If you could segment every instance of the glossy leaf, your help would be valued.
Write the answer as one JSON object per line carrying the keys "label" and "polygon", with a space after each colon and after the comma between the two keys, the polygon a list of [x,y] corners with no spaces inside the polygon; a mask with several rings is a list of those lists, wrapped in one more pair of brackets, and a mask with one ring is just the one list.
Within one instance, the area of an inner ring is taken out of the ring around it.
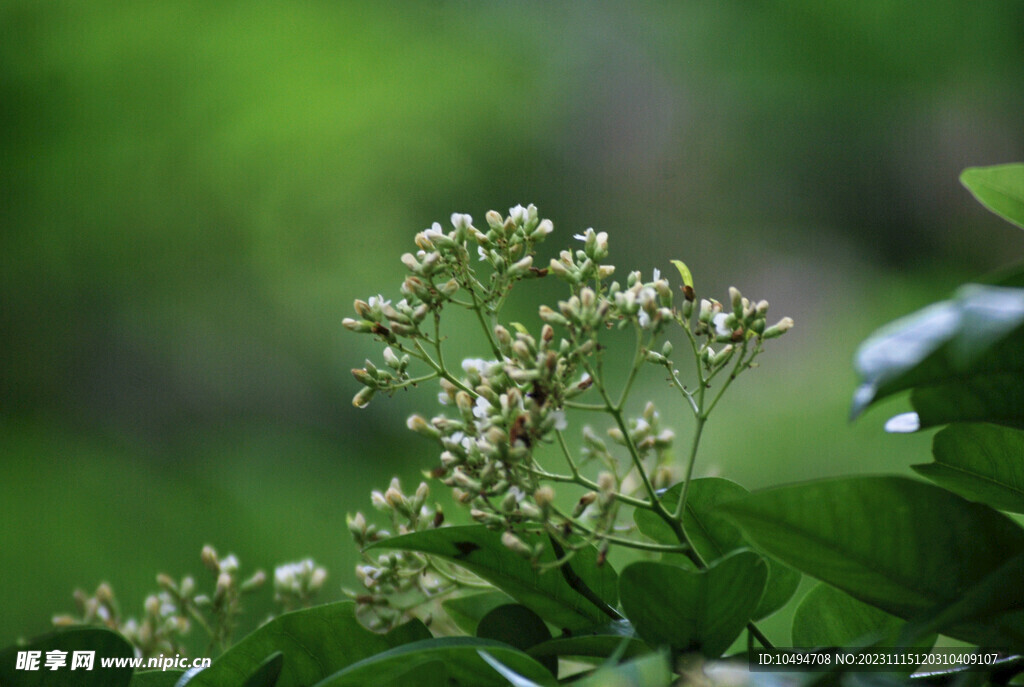
{"label": "glossy leaf", "polygon": [[[90,627],[75,627],[44,635],[24,645],[10,646],[0,651],[0,685],[14,685],[29,687],[42,687],[58,684],[70,687],[127,687],[132,679],[132,670],[128,668],[103,668],[100,664],[101,658],[130,658],[134,656],[134,649],[120,634],[105,629]],[[38,670],[18,670],[17,665],[18,653],[39,651]],[[94,652],[93,670],[78,669],[70,670],[75,651],[84,652]],[[66,665],[54,671],[45,667],[47,653],[52,651],[67,652],[65,656]]]}
{"label": "glossy leaf", "polygon": [[280,652],[276,652],[262,662],[244,683],[242,687],[275,687],[282,671],[284,663],[284,655]]}
{"label": "glossy leaf", "polygon": [[492,667],[514,687],[541,687],[537,683],[516,672],[496,659],[484,650],[478,650],[479,656]]}
{"label": "glossy leaf", "polygon": [[[732,523],[714,513],[718,505],[746,496],[750,493],[739,484],[723,478],[703,478],[691,480],[682,526],[694,548],[704,561],[711,562],[733,551],[751,547],[740,530]],[[765,558],[768,565],[768,581],[765,592],[752,617],[756,620],[767,616],[784,606],[796,591],[801,577],[798,572],[771,558]],[[634,513],[634,519],[641,533],[660,543],[671,544],[678,543],[674,533],[663,520],[651,511],[638,508]],[[663,496],[665,503],[672,508],[676,504],[682,483],[669,487]],[[671,554],[673,561],[683,557]]]}
{"label": "glossy leaf", "polygon": [[933,442],[933,454],[936,462],[912,466],[916,471],[934,482],[971,500],[982,502],[999,509],[1024,514],[1024,431],[990,424],[963,424],[957,423],[944,429],[935,435]]}
{"label": "glossy leaf", "polygon": [[[413,551],[438,556],[453,562],[488,581],[559,628],[570,629],[584,628],[609,620],[608,615],[569,584],[559,569],[554,569],[541,573],[530,562],[501,544],[501,535],[482,526],[461,526],[422,531],[386,539],[373,546]],[[596,549],[581,549],[570,562],[571,569],[592,591],[610,607],[615,607],[617,574],[608,563],[598,567]],[[539,542],[546,544],[547,539],[541,534],[522,533],[521,538],[532,546]],[[547,562],[555,560],[554,552],[546,545],[540,561]]]}
{"label": "glossy leaf", "polygon": [[447,599],[442,602],[442,607],[455,624],[468,635],[476,635],[476,629],[479,622],[487,613],[496,608],[503,605],[514,603],[514,599],[503,592],[494,590],[460,596]]}
{"label": "glossy leaf", "polygon": [[621,650],[623,657],[627,658],[648,652],[648,648],[637,636],[631,624],[627,620],[613,621],[590,629],[575,631],[569,636],[557,637],[529,648],[526,652],[538,659],[555,656],[572,656],[605,658]]}
{"label": "glossy leaf", "polygon": [[1014,163],[987,167],[977,167],[965,169],[960,176],[961,183],[989,210],[1019,227],[1024,228],[1024,164]]}
{"label": "glossy leaf", "polygon": [[620,577],[620,598],[627,616],[640,636],[652,647],[668,646],[679,652],[699,651],[708,657],[717,658],[728,648],[749,621],[762,595],[767,577],[767,567],[763,559],[750,551],[740,551],[718,560],[705,571],[689,571],[671,564],[643,561],[625,567]]}
{"label": "glossy leaf", "polygon": [[668,656],[662,653],[653,653],[613,666],[601,667],[593,673],[573,683],[574,687],[668,687],[673,684],[673,676]]}
{"label": "glossy leaf", "polygon": [[508,681],[478,654],[484,651],[514,672],[541,685],[553,685],[557,682],[548,670],[526,654],[500,642],[485,639],[462,637],[444,637],[406,644],[362,660],[317,683],[315,687],[370,687],[396,684],[397,678],[420,664],[441,660],[448,672],[449,684],[470,687],[507,687]]}
{"label": "glossy leaf", "polygon": [[[981,582],[1024,549],[1024,530],[1002,514],[984,505],[973,503],[933,485],[895,476],[891,477],[854,477],[817,481],[761,491],[721,507],[757,546],[796,568],[889,613],[910,619],[956,601],[964,591]],[[971,642],[977,628],[967,624],[943,629],[943,633]]]}
{"label": "glossy leaf", "polygon": [[386,635],[374,633],[364,628],[356,619],[353,602],[339,602],[284,614],[255,630],[216,659],[210,667],[195,674],[181,683],[178,687],[225,687],[241,685],[252,675],[276,652],[283,654],[283,666],[275,687],[293,687],[312,684],[353,663],[406,642],[431,636],[419,620],[398,628]]}
{"label": "glossy leaf", "polygon": [[[795,611],[792,630],[792,643],[794,647],[893,646],[898,646],[898,638],[906,622],[899,618],[858,600],[831,586],[819,583],[805,596]],[[916,645],[921,649],[930,648],[934,641],[934,635],[930,635]]]}
{"label": "glossy leaf", "polygon": [[921,428],[957,421],[983,421],[1024,427],[1024,386],[1019,383],[1024,371],[1024,346],[1019,345],[1024,331],[1024,289],[994,286],[968,285],[959,289],[952,300],[940,302],[890,324],[873,334],[858,350],[855,363],[862,382],[855,393],[852,411],[854,417],[877,400],[912,388],[911,402],[919,416]]}
{"label": "glossy leaf", "polygon": [[[542,619],[530,609],[520,604],[508,604],[495,608],[480,620],[476,633],[478,637],[499,641],[524,651],[536,645],[551,639],[551,633]],[[540,661],[553,675],[557,675],[557,660],[547,658]]]}

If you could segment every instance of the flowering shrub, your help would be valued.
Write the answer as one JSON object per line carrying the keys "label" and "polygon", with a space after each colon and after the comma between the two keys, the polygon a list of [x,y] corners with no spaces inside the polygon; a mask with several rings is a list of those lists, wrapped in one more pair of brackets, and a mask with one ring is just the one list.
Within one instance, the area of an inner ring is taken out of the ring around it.
{"label": "flowering shrub", "polygon": [[[76,673],[61,684],[319,686],[376,684],[548,685],[778,684],[766,667],[801,668],[793,683],[847,684],[849,671],[882,670],[884,684],[950,681],[1016,685],[1024,668],[1024,528],[1000,511],[1024,514],[1024,268],[1014,268],[883,328],[862,345],[855,362],[862,381],[854,395],[853,415],[884,398],[908,390],[913,411],[889,421],[890,432],[936,428],[932,463],[911,466],[929,482],[899,476],[840,477],[749,492],[733,480],[693,477],[704,427],[726,391],[793,322],[788,317],[769,324],[767,302],[749,300],[733,287],[724,301],[698,297],[688,266],[676,260],[677,284],[655,271],[615,277],[605,233],[589,229],[547,266],[535,266],[536,246],[554,231],[532,206],[515,206],[506,217],[491,211],[482,230],[465,214],[453,214],[449,231],[436,224],[416,236],[417,252],[401,256],[408,272],[399,297],[358,299],[345,327],[381,342],[381,358],[352,371],[361,386],[353,401],[358,408],[401,389],[423,388],[436,411],[410,416],[407,425],[435,446],[430,479],[447,489],[466,513],[447,518],[424,482],[408,494],[397,479],[370,497],[383,522],[356,512],[347,525],[364,559],[356,570],[363,589],[346,591],[349,601],[312,605],[327,576],[311,559],[279,567],[274,574],[275,597],[285,611],[233,646],[230,638],[243,595],[264,585],[262,571],[241,580],[237,559],[204,548],[202,560],[213,576],[213,592],[200,594],[194,579],[157,578],[162,591],[146,600],[143,620],[122,619],[109,585],[76,596],[80,614],[55,619],[69,630],[0,652],[0,684],[18,684],[17,660],[71,646],[93,646],[112,656],[184,652],[183,637],[197,624],[223,654],[204,670]],[[1024,164],[965,171],[962,180],[984,205],[1024,228]],[[502,306],[521,281],[558,278],[566,287],[564,300],[539,307],[537,328],[501,320]],[[678,394],[678,405],[664,415],[692,415],[684,443],[664,424],[661,409],[629,399],[644,372],[664,379]],[[451,364],[443,325],[452,308],[467,310],[479,326],[479,355]],[[756,623],[791,604],[792,635],[775,646]],[[618,375],[608,337],[621,330],[632,345]],[[931,651],[939,635],[968,644],[952,653]],[[798,602],[790,603],[803,574],[818,581]],[[920,665],[930,676],[908,677]]]}

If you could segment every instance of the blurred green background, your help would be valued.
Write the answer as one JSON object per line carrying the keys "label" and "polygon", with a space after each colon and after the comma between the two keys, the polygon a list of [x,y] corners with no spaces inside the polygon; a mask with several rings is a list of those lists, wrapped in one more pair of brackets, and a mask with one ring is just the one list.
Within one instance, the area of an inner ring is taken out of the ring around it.
{"label": "blurred green background", "polygon": [[[200,546],[235,552],[249,570],[310,555],[331,570],[327,599],[355,579],[344,513],[368,507],[368,492],[398,473],[410,488],[435,459],[433,449],[404,430],[404,418],[417,407],[431,413],[434,393],[404,394],[357,412],[349,402],[358,387],[348,372],[376,347],[340,327],[355,297],[396,296],[413,234],[457,210],[474,214],[533,201],[557,228],[543,249],[552,255],[587,225],[610,232],[614,264],[646,271],[679,257],[692,266],[700,295],[723,297],[729,283],[798,321],[796,330],[774,345],[709,424],[699,473],[729,476],[748,487],[843,472],[899,471],[926,458],[929,436],[885,436],[883,408],[849,426],[846,409],[855,381],[850,362],[858,342],[883,322],[946,295],[957,283],[1021,256],[1023,235],[983,211],[956,182],[962,167],[1024,159],[1024,3],[815,0],[695,3],[387,2],[70,2],[0,1],[0,246],[0,643],[47,630],[51,614],[72,611],[72,588],[112,582],[128,614],[137,614],[156,572],[201,574]],[[685,438],[688,420],[656,374],[636,396],[660,398],[667,423]],[[535,324],[536,300],[515,302],[512,318]]]}

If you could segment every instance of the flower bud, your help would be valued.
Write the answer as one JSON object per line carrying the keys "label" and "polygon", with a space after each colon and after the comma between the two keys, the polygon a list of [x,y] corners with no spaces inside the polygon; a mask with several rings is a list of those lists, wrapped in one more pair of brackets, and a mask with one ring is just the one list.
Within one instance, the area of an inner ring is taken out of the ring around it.
{"label": "flower bud", "polygon": [[510,531],[505,531],[501,537],[502,544],[512,551],[518,554],[529,558],[533,556],[533,551],[518,537]]}
{"label": "flower bud", "polygon": [[370,402],[376,391],[376,390],[370,387],[363,387],[354,397],[352,403],[357,408],[365,408]]}
{"label": "flower bud", "polygon": [[230,554],[220,561],[219,566],[219,570],[222,572],[226,572],[231,573],[237,571],[239,567],[239,563],[237,558],[234,554]]}
{"label": "flower bud", "polygon": [[226,572],[223,572],[218,575],[213,599],[215,603],[221,601],[225,596],[230,588],[232,583],[232,579],[230,574]]}
{"label": "flower bud", "polygon": [[241,588],[241,592],[251,592],[263,586],[266,581],[266,574],[261,570],[259,570],[242,583]]}
{"label": "flower bud", "polygon": [[410,253],[406,253],[401,256],[401,261],[405,267],[414,273],[420,273],[422,269],[421,263]]}
{"label": "flower bud", "polygon": [[366,320],[357,320],[350,318],[344,318],[342,321],[343,326],[347,329],[359,333],[365,333],[372,332],[375,326],[373,322]]}
{"label": "flower bud", "polygon": [[536,241],[540,241],[553,231],[553,223],[548,218],[540,221],[535,230],[530,234],[529,239]]}
{"label": "flower bud", "polygon": [[[209,545],[205,545],[201,551],[201,560],[204,565],[213,572],[219,572],[219,567],[218,560],[216,552],[213,547]],[[161,582],[161,577],[159,575],[156,581],[166,588],[165,583]],[[171,579],[166,576],[162,576],[168,579]]]}
{"label": "flower bud", "polygon": [[743,298],[741,292],[734,287],[730,286],[729,289],[729,294],[733,312],[737,317],[741,317],[743,308]]}
{"label": "flower bud", "polygon": [[784,317],[777,323],[764,331],[763,338],[768,339],[775,338],[782,335],[794,326],[794,321],[788,317]]}
{"label": "flower bud", "polygon": [[430,439],[438,439],[441,435],[439,431],[428,423],[421,415],[413,414],[407,420],[407,426],[410,430]]}
{"label": "flower bud", "polygon": [[598,495],[596,492],[590,491],[581,496],[573,510],[572,516],[575,518],[581,516],[588,506],[592,504],[596,500]]}
{"label": "flower bud", "polygon": [[613,265],[600,265],[598,268],[598,278],[602,280],[606,279],[614,274],[615,268]]}
{"label": "flower bud", "polygon": [[552,504],[554,500],[555,493],[552,487],[546,485],[537,489],[534,493],[534,500],[540,508],[546,511]]}
{"label": "flower bud", "polygon": [[146,614],[152,617],[158,617],[161,605],[160,601],[156,595],[148,595],[144,602],[144,607]]}
{"label": "flower bud", "polygon": [[491,210],[486,213],[485,220],[491,229],[497,231],[502,229],[504,222],[503,217],[497,211]]}

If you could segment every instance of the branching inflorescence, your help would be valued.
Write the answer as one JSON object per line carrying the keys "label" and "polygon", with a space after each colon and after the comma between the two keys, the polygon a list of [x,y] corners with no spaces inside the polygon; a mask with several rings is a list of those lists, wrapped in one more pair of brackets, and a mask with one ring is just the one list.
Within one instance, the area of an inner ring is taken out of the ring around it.
{"label": "branching inflorescence", "polygon": [[[675,260],[682,281],[679,297],[656,268],[646,280],[638,270],[615,282],[606,233],[590,229],[575,237],[583,247],[563,251],[545,267],[534,266],[536,246],[552,232],[554,226],[531,205],[511,208],[507,217],[488,211],[486,231],[475,228],[469,215],[452,214],[452,230],[446,232],[438,223],[416,235],[417,252],[401,256],[409,272],[401,287],[402,298],[394,303],[380,296],[354,302],[357,317],[344,319],[345,328],[376,337],[384,345],[382,366],[369,361],[352,373],[362,386],[352,403],[364,408],[374,396],[438,380],[441,412],[430,419],[413,414],[407,427],[437,444],[440,462],[430,475],[449,487],[474,520],[502,532],[505,546],[537,562],[544,544],[528,545],[519,533],[542,530],[565,561],[582,547],[598,546],[602,561],[610,546],[683,553],[702,566],[682,527],[682,515],[704,424],[730,384],[754,363],[766,340],[782,335],[794,324],[788,317],[768,326],[766,301],[752,302],[732,287],[727,302],[696,298],[688,267]],[[357,571],[369,593],[354,594],[371,626],[388,627],[417,605],[475,582],[430,557],[407,553],[364,554],[366,561]],[[673,431],[660,425],[660,412],[649,402],[636,417],[628,414],[627,403],[635,381],[644,368],[655,368],[678,392],[696,422],[682,466],[672,461]],[[554,276],[568,285],[568,297],[554,306],[539,306],[540,332],[499,320],[503,304],[517,282]],[[396,479],[385,493],[372,495],[375,507],[390,512],[396,534],[442,526],[440,510],[427,505],[428,489],[423,483],[412,497],[404,495]],[[453,366],[446,358],[441,313],[452,307],[471,310],[480,326],[483,354]],[[619,523],[623,510],[646,509],[660,517],[677,536],[678,544],[654,543]],[[601,342],[611,329],[633,332],[633,352],[623,381],[613,386],[606,371],[607,348]],[[609,445],[589,424],[582,427],[582,447],[575,456],[566,437],[569,416],[605,416]],[[362,548],[389,535],[355,514],[348,526]],[[680,333],[696,375],[690,385],[684,384],[669,336]],[[665,488],[682,478],[678,497],[662,498]],[[566,500],[562,484],[583,491]],[[549,457],[552,451],[560,455],[558,468]]]}

